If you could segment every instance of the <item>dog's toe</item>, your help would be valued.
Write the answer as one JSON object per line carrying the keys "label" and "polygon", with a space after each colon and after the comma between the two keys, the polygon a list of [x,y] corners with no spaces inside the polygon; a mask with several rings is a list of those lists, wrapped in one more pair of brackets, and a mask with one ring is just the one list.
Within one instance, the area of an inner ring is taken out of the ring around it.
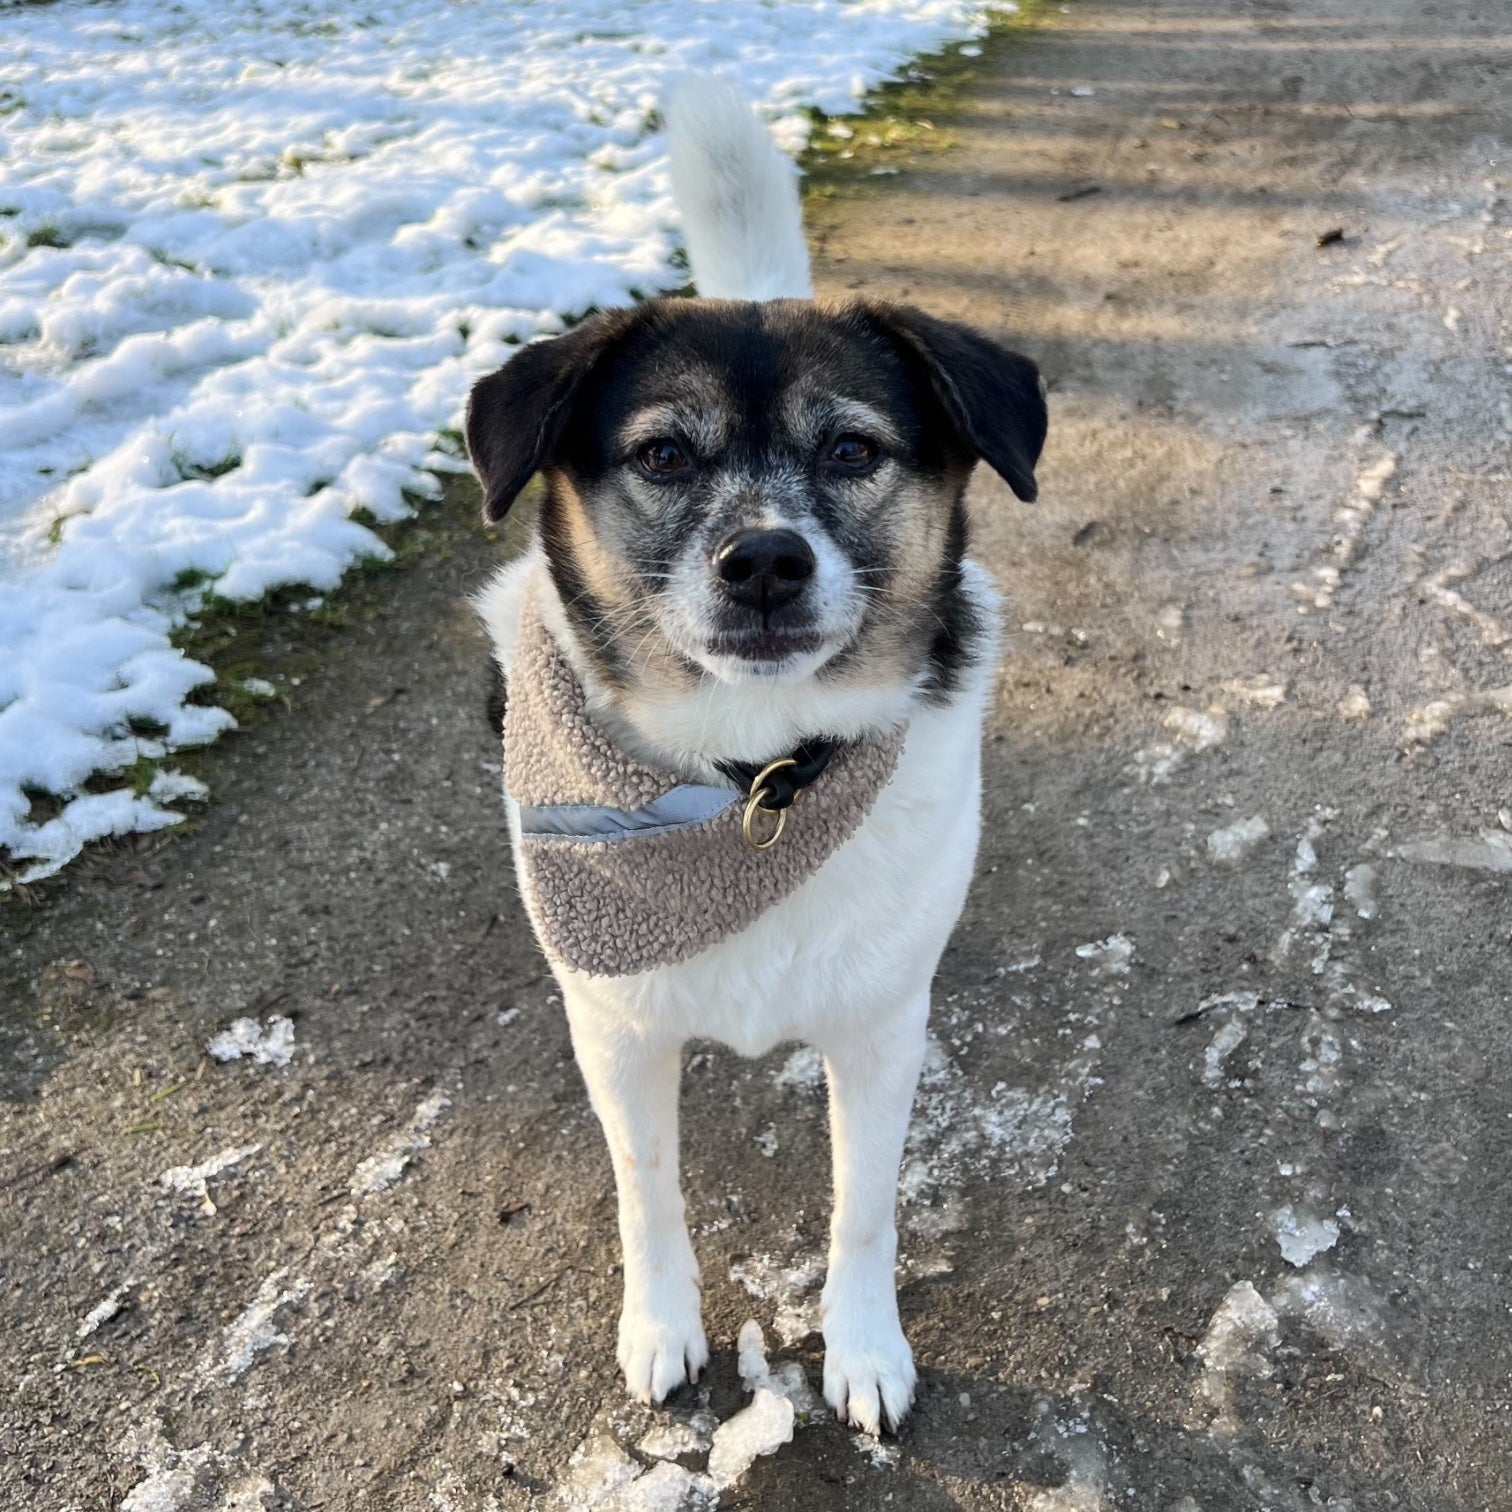
{"label": "dog's toe", "polygon": [[832,1328],[827,1321],[824,1372],[825,1397],[839,1419],[874,1435],[884,1427],[893,1430],[905,1419],[913,1403],[916,1374],[911,1351],[898,1325],[864,1325],[853,1328]]}
{"label": "dog's toe", "polygon": [[699,1316],[696,1288],[691,1305],[684,1303],[661,1312],[626,1309],[620,1322],[618,1358],[630,1396],[654,1405],[686,1381],[696,1382],[708,1359],[708,1348]]}

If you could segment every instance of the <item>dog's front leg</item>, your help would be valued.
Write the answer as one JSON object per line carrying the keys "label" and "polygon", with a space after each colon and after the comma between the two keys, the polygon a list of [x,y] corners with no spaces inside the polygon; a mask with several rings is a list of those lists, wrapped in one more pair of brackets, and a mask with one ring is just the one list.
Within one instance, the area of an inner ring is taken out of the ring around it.
{"label": "dog's front leg", "polygon": [[681,1046],[677,1040],[650,1040],[617,1023],[607,1022],[596,1007],[565,992],[576,1057],[607,1140],[616,1179],[623,1258],[624,1296],[618,1339],[618,1357],[630,1394],[644,1402],[659,1402],[686,1379],[695,1380],[709,1357],[700,1315],[699,1272],[684,1221],[684,1205],[679,1183],[678,1116]]}
{"label": "dog's front leg", "polygon": [[868,1431],[898,1426],[912,1404],[915,1381],[913,1358],[899,1321],[895,1280],[897,1237],[895,1220],[898,1172],[925,1045],[928,999],[927,988],[915,1002],[883,1021],[850,1027],[821,1045],[828,1079],[835,1197],[827,1278],[822,1297],[825,1397],[840,1418]]}

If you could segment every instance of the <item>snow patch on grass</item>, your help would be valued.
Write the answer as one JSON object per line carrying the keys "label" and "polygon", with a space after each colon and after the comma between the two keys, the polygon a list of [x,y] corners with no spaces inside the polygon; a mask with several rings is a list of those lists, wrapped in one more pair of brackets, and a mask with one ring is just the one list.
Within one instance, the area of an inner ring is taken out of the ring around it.
{"label": "snow patch on grass", "polygon": [[[987,0],[727,0],[693,7],[676,0],[577,0],[555,6],[456,6],[449,0],[383,0],[327,13],[318,27],[298,0],[269,0],[253,9],[63,2],[0,8],[0,94],[16,105],[5,117],[5,237],[0,256],[0,680],[0,845],[30,882],[54,873],[92,839],[179,823],[170,795],[83,792],[92,775],[123,773],[142,757],[211,741],[236,723],[227,711],[189,701],[215,674],[174,647],[172,636],[208,594],[243,603],[290,584],[328,592],[354,563],[391,553],[354,514],[394,522],[439,488],[429,469],[459,466],[437,439],[457,426],[469,386],[523,343],[585,314],[683,283],[657,108],[669,78],[689,68],[727,69],[757,102],[788,151],[807,139],[810,105],[841,115],[912,56],[986,31]],[[60,799],[61,815],[34,816],[31,793]],[[149,741],[134,732],[144,720],[164,731]]]}

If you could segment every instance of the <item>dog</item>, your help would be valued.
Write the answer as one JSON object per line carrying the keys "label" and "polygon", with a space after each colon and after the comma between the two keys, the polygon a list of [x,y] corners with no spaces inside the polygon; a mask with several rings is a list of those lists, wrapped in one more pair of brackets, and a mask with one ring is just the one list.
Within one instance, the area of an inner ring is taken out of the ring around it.
{"label": "dog", "polygon": [[830,307],[813,302],[795,171],[735,89],[701,76],[681,84],[666,111],[674,182],[698,298],[661,298],[593,314],[565,334],[531,343],[472,389],[465,437],[494,524],[537,473],[545,483],[531,545],[476,601],[507,689],[505,800],[523,895],[562,992],[577,1060],[608,1144],[617,1184],[625,1285],[616,1352],[630,1395],[655,1404],[707,1364],[698,1272],[677,1174],[681,1049],[691,1037],[714,1039],[749,1057],[798,1040],[822,1053],[829,1099],[835,1194],[822,1307],[824,1395],[840,1419],[871,1433],[898,1426],[912,1405],[916,1372],[895,1299],[897,1176],[925,1046],[932,977],[968,893],[980,831],[980,743],[998,648],[998,603],[988,575],[968,557],[967,480],[980,459],[1030,502],[1047,423],[1043,386],[1032,362],[974,331],[907,306],[859,300]]}

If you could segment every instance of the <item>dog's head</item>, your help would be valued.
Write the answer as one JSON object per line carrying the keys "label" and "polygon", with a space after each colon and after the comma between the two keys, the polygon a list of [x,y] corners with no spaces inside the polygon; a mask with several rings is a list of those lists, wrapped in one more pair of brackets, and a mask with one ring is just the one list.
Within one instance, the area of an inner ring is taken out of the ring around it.
{"label": "dog's head", "polygon": [[904,307],[860,303],[828,311],[805,301],[741,302],[662,300],[594,316],[563,336],[530,345],[472,390],[466,434],[490,521],[499,521],[536,471],[546,476],[540,531],[550,571],[576,634],[609,688],[679,690],[708,675],[725,682],[820,677],[947,679],[964,654],[952,609],[965,545],[964,488],[974,462],[983,458],[1027,501],[1035,497],[1034,470],[1047,429],[1044,401],[1034,365],[968,329]]}

